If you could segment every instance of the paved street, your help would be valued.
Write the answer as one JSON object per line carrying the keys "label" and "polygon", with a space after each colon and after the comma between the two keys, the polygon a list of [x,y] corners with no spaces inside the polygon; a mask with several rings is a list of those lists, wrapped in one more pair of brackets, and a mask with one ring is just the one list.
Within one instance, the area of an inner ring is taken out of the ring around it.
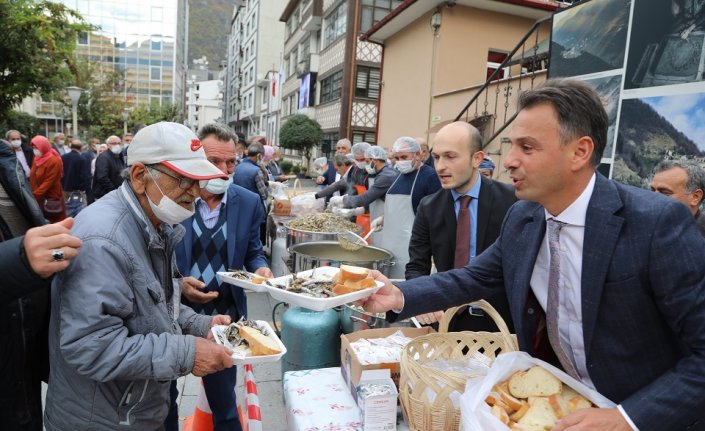
{"label": "paved street", "polygon": [[[282,431],[286,429],[283,406],[281,362],[267,364],[260,364],[254,367],[255,377],[258,389],[263,423],[262,429],[269,431]],[[179,397],[179,417],[181,427],[187,416],[193,413],[199,389],[200,379],[192,375],[178,379]],[[271,309],[278,302],[265,293],[247,292],[249,318],[257,320],[264,320],[271,323]],[[243,384],[244,371],[242,367],[238,367],[238,376],[237,395],[239,404],[244,398],[245,390]],[[280,314],[277,319],[281,318]]]}
{"label": "paved street", "polygon": [[[260,364],[254,367],[255,377],[258,389],[263,423],[262,429],[269,431],[282,431],[286,429],[283,405],[281,366],[279,362],[268,364]],[[193,414],[199,389],[200,379],[192,375],[178,379],[177,383],[180,395],[178,400],[179,410],[180,430],[188,416]],[[260,293],[248,292],[248,302],[249,318],[257,320],[265,320],[271,323],[271,310],[276,302],[267,293]],[[244,400],[245,391],[243,385],[243,368],[239,366],[237,391],[238,401]],[[46,393],[46,385],[43,383],[43,398]],[[280,314],[276,320],[280,320]]]}

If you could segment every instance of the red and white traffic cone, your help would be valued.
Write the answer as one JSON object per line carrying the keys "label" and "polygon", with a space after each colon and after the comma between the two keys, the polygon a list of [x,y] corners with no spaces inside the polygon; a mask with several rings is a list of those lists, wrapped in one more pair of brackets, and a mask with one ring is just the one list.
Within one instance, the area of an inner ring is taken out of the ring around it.
{"label": "red and white traffic cone", "polygon": [[187,418],[184,424],[183,431],[213,431],[214,428],[213,423],[212,412],[208,403],[204,388],[203,381],[201,380],[200,388],[196,403],[195,409],[193,414]]}
{"label": "red and white traffic cone", "polygon": [[260,405],[256,382],[254,378],[253,368],[251,364],[245,364],[244,366],[245,374],[244,379],[246,391],[245,406],[247,417],[245,431],[262,431],[262,423]]}

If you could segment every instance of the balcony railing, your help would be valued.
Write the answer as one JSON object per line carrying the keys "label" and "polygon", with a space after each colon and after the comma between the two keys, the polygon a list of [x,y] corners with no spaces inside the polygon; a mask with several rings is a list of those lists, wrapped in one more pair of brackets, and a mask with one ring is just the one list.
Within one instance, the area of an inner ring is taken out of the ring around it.
{"label": "balcony railing", "polygon": [[463,120],[476,126],[486,138],[485,147],[499,136],[516,117],[517,113],[515,107],[516,96],[523,90],[533,88],[536,80],[543,82],[548,65],[549,41],[541,38],[542,30],[551,25],[552,15],[535,22],[532,26],[505,58],[503,62],[495,66],[494,71],[477,91],[455,118],[454,121]]}

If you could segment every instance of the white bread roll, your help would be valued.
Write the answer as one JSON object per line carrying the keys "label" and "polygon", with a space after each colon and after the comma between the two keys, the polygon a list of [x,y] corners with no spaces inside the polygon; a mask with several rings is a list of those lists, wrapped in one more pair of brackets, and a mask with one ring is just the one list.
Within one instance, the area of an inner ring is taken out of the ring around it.
{"label": "white bread roll", "polygon": [[251,352],[253,356],[258,356],[271,355],[281,353],[281,349],[275,340],[263,334],[258,330],[254,328],[246,326],[240,328],[239,333],[248,343]]}

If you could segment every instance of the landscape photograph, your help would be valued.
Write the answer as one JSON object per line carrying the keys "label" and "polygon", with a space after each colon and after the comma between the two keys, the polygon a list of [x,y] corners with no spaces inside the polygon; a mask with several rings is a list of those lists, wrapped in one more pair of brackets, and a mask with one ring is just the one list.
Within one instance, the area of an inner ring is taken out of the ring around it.
{"label": "landscape photograph", "polygon": [[629,50],[625,78],[625,89],[652,87],[698,81],[702,81],[705,62],[705,1],[664,0],[639,0],[634,6]]}
{"label": "landscape photograph", "polygon": [[694,159],[702,162],[705,155],[705,93],[687,94],[636,99],[623,99],[621,108],[615,158],[612,174],[613,178],[624,183],[646,188],[656,165],[664,159]]}
{"label": "landscape photograph", "polygon": [[603,158],[612,158],[614,147],[614,143],[616,132],[617,117],[621,92],[622,75],[617,75],[583,80],[593,87],[598,93],[608,114],[609,124],[606,148],[603,154]]}
{"label": "landscape photograph", "polygon": [[551,44],[550,63],[550,77],[570,77],[623,68],[629,22],[631,0],[593,0],[554,15]]}

